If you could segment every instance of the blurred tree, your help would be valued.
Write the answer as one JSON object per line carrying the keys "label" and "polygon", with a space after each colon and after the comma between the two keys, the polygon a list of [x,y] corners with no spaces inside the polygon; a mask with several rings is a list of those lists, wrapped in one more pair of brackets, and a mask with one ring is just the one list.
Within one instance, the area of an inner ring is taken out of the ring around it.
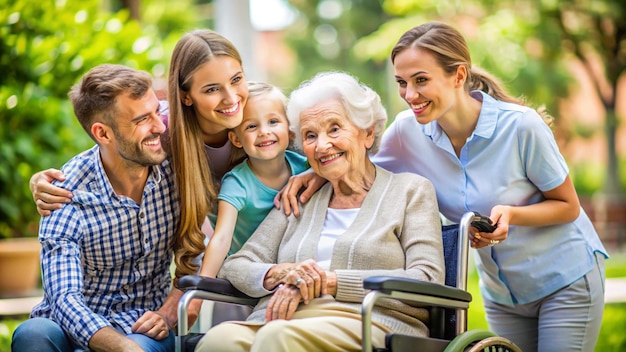
{"label": "blurred tree", "polygon": [[140,10],[140,0],[121,0],[124,8],[128,9],[129,11],[130,17],[138,21],[141,19]]}
{"label": "blurred tree", "polygon": [[34,6],[29,0],[0,0],[0,100],[0,115],[3,119],[0,128],[0,237],[36,235],[38,217],[28,187],[28,180],[34,172],[51,167],[58,167],[79,151],[90,147],[93,143],[74,118],[67,96],[68,90],[82,74],[95,65],[106,62],[118,63],[150,71],[163,65],[167,60],[162,51],[159,37],[154,33],[143,33],[139,23],[129,18],[128,10],[111,13],[102,9],[98,0],[71,1],[43,1]]}
{"label": "blurred tree", "polygon": [[[605,133],[607,145],[608,161],[605,185],[603,191],[609,194],[617,194],[622,192],[618,164],[618,158],[616,150],[616,133],[618,125],[616,106],[619,79],[626,73],[626,1],[578,1],[570,0],[545,4],[541,9],[542,17],[557,24],[563,43],[562,47],[565,52],[576,57],[584,66],[605,109]],[[595,63],[599,59],[602,64],[599,68]]]}
{"label": "blurred tree", "polygon": [[299,11],[300,15],[293,25],[286,29],[286,40],[297,56],[298,65],[289,82],[275,82],[270,76],[270,81],[281,86],[294,87],[321,71],[342,70],[353,74],[382,95],[388,90],[386,70],[386,65],[382,62],[370,60],[359,60],[355,55],[353,48],[358,39],[373,32],[389,18],[382,9],[380,0],[289,0],[290,5]]}
{"label": "blurred tree", "polygon": [[[575,0],[554,1],[544,0],[501,1],[491,0],[478,1],[404,0],[384,0],[382,7],[392,19],[383,24],[373,33],[357,41],[354,50],[362,60],[387,61],[391,49],[400,35],[413,26],[429,21],[438,20],[454,25],[462,31],[467,39],[472,53],[473,63],[485,68],[504,80],[514,94],[524,95],[531,104],[545,103],[558,120],[558,102],[569,95],[568,88],[574,81],[563,64],[565,59],[577,59],[584,63],[606,111],[605,127],[608,155],[608,164],[603,191],[610,194],[621,192],[617,155],[615,149],[615,133],[617,126],[616,109],[617,83],[626,71],[626,2],[606,0],[585,1]],[[596,61],[601,61],[601,67],[593,66]]]}

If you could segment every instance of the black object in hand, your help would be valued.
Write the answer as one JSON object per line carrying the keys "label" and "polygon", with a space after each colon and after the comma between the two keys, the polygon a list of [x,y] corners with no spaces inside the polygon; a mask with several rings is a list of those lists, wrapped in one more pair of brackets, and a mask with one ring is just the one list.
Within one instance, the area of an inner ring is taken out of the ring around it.
{"label": "black object in hand", "polygon": [[471,226],[474,226],[480,232],[486,232],[491,233],[496,229],[496,225],[492,225],[491,219],[488,217],[482,215],[477,212],[474,212],[474,218],[471,223]]}

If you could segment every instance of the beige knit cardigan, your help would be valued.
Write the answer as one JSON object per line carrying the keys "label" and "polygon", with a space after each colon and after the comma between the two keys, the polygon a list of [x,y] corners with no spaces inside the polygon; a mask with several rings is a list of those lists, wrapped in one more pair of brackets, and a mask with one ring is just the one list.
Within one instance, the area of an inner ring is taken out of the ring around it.
{"label": "beige knit cardigan", "polygon": [[[361,300],[366,293],[362,284],[364,278],[377,275],[405,277],[442,284],[444,280],[444,261],[442,248],[441,227],[434,187],[426,178],[410,173],[393,174],[377,166],[375,180],[352,225],[337,240],[333,250],[330,270],[337,273],[337,293],[333,300],[332,308],[360,314]],[[219,274],[245,293],[254,297],[263,297],[255,308],[248,321],[262,322],[271,291],[265,290],[262,285],[265,274],[274,263],[299,262],[316,257],[319,240],[329,202],[333,193],[332,185],[327,183],[305,204],[301,205],[301,217],[285,216],[281,210],[273,209],[241,249],[226,260]],[[382,306],[374,309],[373,322],[399,333],[420,336],[427,336],[428,330],[423,323],[428,317],[427,310],[392,300],[385,300]]]}

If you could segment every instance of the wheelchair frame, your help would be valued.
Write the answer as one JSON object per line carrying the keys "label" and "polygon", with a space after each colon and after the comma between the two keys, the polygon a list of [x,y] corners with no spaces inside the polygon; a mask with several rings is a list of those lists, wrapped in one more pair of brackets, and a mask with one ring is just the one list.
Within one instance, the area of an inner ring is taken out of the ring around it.
{"label": "wheelchair frame", "polygon": [[[424,338],[394,334],[388,334],[386,344],[404,349],[407,344],[412,345],[417,341],[438,351],[501,351],[522,352],[519,348],[511,342],[488,331],[478,330],[467,331],[467,310],[472,299],[471,295],[466,291],[467,283],[469,240],[469,230],[471,222],[477,218],[474,212],[466,212],[459,223],[457,246],[457,270],[456,275],[457,287],[452,287],[410,279],[384,276],[371,277],[364,280],[364,288],[371,290],[364,298],[362,304],[362,351],[372,351],[371,332],[371,319],[373,308],[381,298],[390,298],[433,306],[431,310],[431,321],[437,321],[436,326],[430,326],[431,336]],[[187,312],[192,299],[203,299],[242,305],[253,306],[258,302],[258,298],[252,298],[239,291],[226,280],[203,277],[195,275],[189,275],[179,279],[179,288],[185,291],[178,304],[178,326],[176,340],[176,352],[186,352],[186,341],[190,338]],[[455,337],[451,340],[446,339],[445,307],[454,309],[456,317],[454,332]]]}

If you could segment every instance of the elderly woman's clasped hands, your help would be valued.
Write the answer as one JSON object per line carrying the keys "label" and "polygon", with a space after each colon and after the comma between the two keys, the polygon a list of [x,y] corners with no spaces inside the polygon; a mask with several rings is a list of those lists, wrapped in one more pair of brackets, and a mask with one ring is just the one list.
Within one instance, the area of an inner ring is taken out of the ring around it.
{"label": "elderly woman's clasped hands", "polygon": [[264,286],[267,290],[277,289],[268,303],[265,316],[267,321],[279,319],[290,319],[300,303],[308,304],[311,299],[316,298],[328,293],[328,287],[327,272],[320,268],[314,260],[309,259],[299,263],[283,263],[272,266],[265,277]]}

